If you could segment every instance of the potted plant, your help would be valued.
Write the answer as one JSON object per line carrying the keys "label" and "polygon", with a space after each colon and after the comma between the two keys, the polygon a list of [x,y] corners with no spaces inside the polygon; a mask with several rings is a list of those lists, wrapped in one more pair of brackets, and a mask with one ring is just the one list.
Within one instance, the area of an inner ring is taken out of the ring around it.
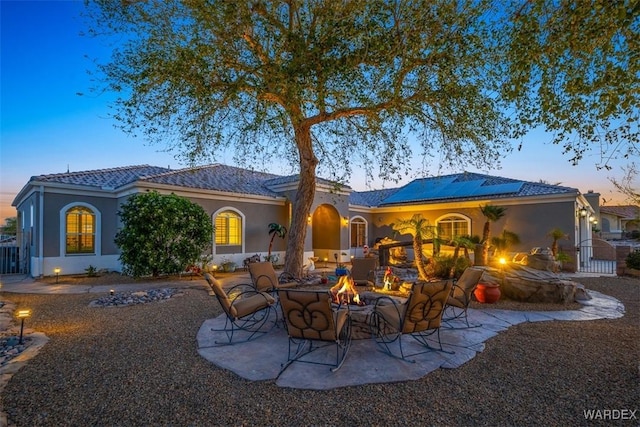
{"label": "potted plant", "polygon": [[[338,254],[334,252],[334,258],[336,261],[336,268],[335,272],[336,276],[346,276],[349,272],[344,263],[338,261]],[[346,256],[346,252],[345,254],[343,251],[341,255]]]}
{"label": "potted plant", "polygon": [[234,262],[226,258],[224,258],[221,264],[222,270],[225,272],[233,272],[237,269],[237,264]]}
{"label": "potted plant", "polygon": [[474,292],[474,295],[478,302],[483,303],[494,303],[498,301],[501,295],[500,286],[494,283],[483,282],[478,284]]}

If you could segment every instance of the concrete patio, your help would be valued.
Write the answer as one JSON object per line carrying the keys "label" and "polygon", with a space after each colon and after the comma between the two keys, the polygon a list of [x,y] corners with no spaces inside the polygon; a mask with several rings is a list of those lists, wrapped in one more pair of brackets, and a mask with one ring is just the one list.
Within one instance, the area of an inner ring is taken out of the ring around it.
{"label": "concrete patio", "polygon": [[[322,390],[366,384],[416,380],[439,368],[454,369],[473,359],[476,354],[483,351],[487,340],[512,326],[527,322],[560,321],[583,321],[620,318],[624,313],[624,306],[616,299],[590,290],[591,300],[581,302],[582,306],[579,310],[561,311],[514,311],[494,309],[469,309],[469,321],[482,327],[466,329],[441,328],[441,338],[444,349],[456,352],[452,354],[435,351],[413,357],[417,363],[410,363],[390,357],[378,350],[376,344],[370,339],[354,340],[343,366],[337,372],[331,372],[327,366],[304,363],[293,363],[278,377],[282,364],[287,361],[288,340],[285,330],[277,327],[253,341],[231,345],[220,345],[215,342],[227,339],[223,332],[212,332],[212,328],[219,329],[224,326],[224,315],[204,321],[197,335],[198,352],[201,356],[220,367],[232,371],[243,378],[254,381],[276,379],[277,386],[292,388]],[[334,347],[313,352],[314,360],[333,357]],[[409,353],[417,344],[410,339],[404,341]],[[464,322],[458,321],[449,325],[460,328]]]}

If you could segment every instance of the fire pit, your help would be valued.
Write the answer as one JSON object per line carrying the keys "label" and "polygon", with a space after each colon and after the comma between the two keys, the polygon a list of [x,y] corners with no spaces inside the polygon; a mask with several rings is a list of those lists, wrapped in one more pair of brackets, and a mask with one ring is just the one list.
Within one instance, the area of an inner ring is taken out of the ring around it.
{"label": "fire pit", "polygon": [[331,293],[333,302],[337,304],[349,304],[361,306],[367,304],[361,299],[357,290],[353,279],[348,276],[340,276],[337,284],[331,287],[330,292]]}
{"label": "fire pit", "polygon": [[370,291],[364,291],[358,292],[352,278],[343,275],[334,286],[330,290],[334,305],[348,305],[351,313],[352,327],[352,339],[371,339],[371,333],[369,323],[369,319],[374,307],[376,299],[384,295],[395,299],[400,303],[404,302],[406,298],[377,293]]}

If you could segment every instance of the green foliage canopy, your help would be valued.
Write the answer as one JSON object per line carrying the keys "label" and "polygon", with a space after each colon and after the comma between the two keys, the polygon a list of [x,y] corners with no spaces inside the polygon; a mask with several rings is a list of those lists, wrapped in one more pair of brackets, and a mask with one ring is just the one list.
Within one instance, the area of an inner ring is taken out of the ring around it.
{"label": "green foliage canopy", "polygon": [[9,218],[5,218],[5,224],[1,226],[0,227],[0,231],[2,234],[11,235],[15,236],[17,233],[17,217],[7,217]]}
{"label": "green foliage canopy", "polygon": [[114,47],[111,62],[99,65],[102,81],[97,89],[118,93],[114,114],[124,130],[169,146],[189,162],[216,159],[221,153],[234,152],[236,163],[269,166],[274,158],[288,159],[300,178],[287,245],[286,270],[301,271],[307,217],[314,197],[317,172],[341,182],[349,178],[355,164],[368,175],[397,180],[409,172],[412,158],[410,139],[418,140],[424,162],[482,167],[499,164],[500,156],[511,150],[511,138],[523,136],[529,129],[541,127],[554,134],[553,142],[563,145],[576,162],[593,145],[637,152],[639,88],[638,49],[638,2],[630,0],[554,1],[433,0],[261,1],[195,0],[178,2],[159,0],[133,1],[94,0],[86,11],[95,25],[90,34],[113,37]]}
{"label": "green foliage canopy", "polygon": [[186,267],[197,262],[204,251],[212,242],[213,228],[212,221],[203,208],[187,199],[173,194],[165,196],[154,191],[132,195],[121,207],[119,214],[124,227],[116,234],[115,242],[121,250],[120,259],[123,265],[123,272],[137,277],[151,275],[155,277],[162,274],[174,274],[185,271]]}

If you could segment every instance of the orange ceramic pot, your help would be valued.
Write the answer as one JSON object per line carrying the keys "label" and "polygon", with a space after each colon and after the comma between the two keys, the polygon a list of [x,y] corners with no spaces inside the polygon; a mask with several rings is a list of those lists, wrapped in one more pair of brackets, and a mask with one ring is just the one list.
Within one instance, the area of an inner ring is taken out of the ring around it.
{"label": "orange ceramic pot", "polygon": [[482,303],[494,303],[498,301],[501,295],[501,293],[499,285],[486,283],[479,283],[476,288],[474,294],[477,300]]}

